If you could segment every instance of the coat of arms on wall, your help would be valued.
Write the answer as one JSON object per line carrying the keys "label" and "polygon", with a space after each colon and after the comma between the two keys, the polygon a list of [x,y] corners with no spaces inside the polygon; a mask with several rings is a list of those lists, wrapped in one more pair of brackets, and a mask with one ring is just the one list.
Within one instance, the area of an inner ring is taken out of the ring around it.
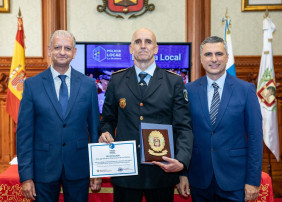
{"label": "coat of arms on wall", "polygon": [[98,5],[97,7],[97,11],[100,12],[104,12],[109,15],[116,18],[120,18],[124,19],[124,17],[123,16],[119,14],[114,14],[117,13],[125,13],[123,14],[131,13],[135,13],[131,15],[127,18],[135,18],[140,16],[144,14],[148,11],[154,11],[155,7],[155,5],[153,4],[149,4],[148,1],[150,0],[101,0],[103,1],[103,5]]}

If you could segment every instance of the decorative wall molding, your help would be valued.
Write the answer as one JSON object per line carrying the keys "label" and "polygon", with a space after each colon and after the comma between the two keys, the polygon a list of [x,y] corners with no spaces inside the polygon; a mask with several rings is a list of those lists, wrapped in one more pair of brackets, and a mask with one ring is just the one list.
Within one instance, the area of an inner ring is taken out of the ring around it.
{"label": "decorative wall molding", "polygon": [[[200,45],[203,40],[210,35],[210,17],[211,9],[210,4],[211,0],[186,0],[186,37],[188,42],[192,42],[192,81],[204,75],[204,69],[201,67],[199,51]],[[49,65],[49,59],[47,53],[46,48],[49,43],[49,39],[54,30],[59,29],[66,29],[66,0],[59,1],[53,0],[42,0],[42,20],[43,58],[26,58],[26,69],[27,77],[33,76],[45,70]],[[7,163],[16,155],[15,146],[15,136],[14,125],[11,119],[5,111],[6,101],[6,92],[11,62],[11,57],[0,57],[0,142],[0,163]],[[235,56],[235,62],[237,77],[247,81],[253,82],[256,86],[260,63],[260,56]],[[277,93],[278,107],[277,105],[280,145],[282,145],[282,89],[281,85],[282,81],[282,56],[274,56],[274,64],[277,89]],[[282,197],[282,188],[277,181],[278,179],[282,179],[282,162],[276,162],[274,156],[270,155],[270,159],[273,170],[272,174],[274,193],[278,193],[275,197]],[[263,171],[267,171],[269,164],[268,155],[268,151],[264,146],[263,165]],[[279,151],[281,156],[282,147]]]}
{"label": "decorative wall molding", "polygon": [[[27,77],[33,76],[41,72],[46,69],[49,65],[49,58],[46,50],[48,45],[51,34],[57,29],[66,29],[66,12],[62,12],[66,10],[66,0],[42,0],[42,31],[43,57],[32,57],[26,58],[25,64]],[[10,57],[0,57],[0,121],[0,163],[4,163],[8,164],[11,160],[16,154],[15,144],[16,146],[15,135],[16,137],[15,131],[14,124],[12,120],[9,116],[6,111],[6,93],[11,64],[12,58]],[[59,15],[59,19],[57,18],[59,13],[64,16]]]}
{"label": "decorative wall molding", "polygon": [[[235,64],[237,77],[238,77],[249,82],[253,82],[256,86],[257,83],[259,71],[260,63],[261,56],[235,56]],[[275,78],[277,94],[277,99],[282,99],[282,56],[274,56],[273,59],[275,74]]]}
{"label": "decorative wall molding", "polygon": [[120,2],[117,4],[113,1],[115,0],[102,0],[103,5],[98,5],[97,7],[97,11],[101,13],[105,12],[109,16],[121,19],[125,19],[125,17],[119,14],[115,14],[117,13],[121,13],[125,14],[130,13],[134,13],[127,18],[129,19],[136,18],[141,16],[145,14],[148,10],[149,11],[151,12],[155,10],[155,5],[153,4],[149,4],[149,0],[139,1],[138,1],[135,3],[129,0],[130,1],[126,1]]}
{"label": "decorative wall molding", "polygon": [[8,75],[7,75],[3,73],[1,73],[0,76],[0,93],[5,92],[6,92],[6,91],[8,84]]}

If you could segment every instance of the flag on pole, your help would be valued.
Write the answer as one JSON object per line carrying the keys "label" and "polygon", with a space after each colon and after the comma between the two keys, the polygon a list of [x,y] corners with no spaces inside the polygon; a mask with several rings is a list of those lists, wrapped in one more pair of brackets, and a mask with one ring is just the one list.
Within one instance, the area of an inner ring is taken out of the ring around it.
{"label": "flag on pole", "polygon": [[19,9],[18,24],[18,28],[15,42],[14,49],[11,66],[8,84],[7,95],[6,106],[6,110],[8,114],[12,117],[16,124],[17,124],[17,118],[19,109],[19,105],[20,101],[22,98],[23,87],[23,83],[25,79],[25,59],[24,40],[24,36],[23,21],[22,19],[20,10]]}
{"label": "flag on pole", "polygon": [[260,65],[257,89],[257,93],[261,107],[261,111],[263,119],[263,138],[265,144],[274,155],[279,162],[279,140],[277,112],[276,88],[274,67],[273,63],[272,44],[272,33],[276,30],[275,26],[269,17],[266,17],[263,21],[263,29],[264,33],[263,44],[263,48]]}
{"label": "flag on pole", "polygon": [[235,65],[233,51],[232,47],[231,34],[231,28],[230,30],[231,23],[231,19],[227,16],[226,15],[225,22],[225,32],[224,39],[227,46],[229,57],[226,67],[227,72],[234,76],[236,76]]}

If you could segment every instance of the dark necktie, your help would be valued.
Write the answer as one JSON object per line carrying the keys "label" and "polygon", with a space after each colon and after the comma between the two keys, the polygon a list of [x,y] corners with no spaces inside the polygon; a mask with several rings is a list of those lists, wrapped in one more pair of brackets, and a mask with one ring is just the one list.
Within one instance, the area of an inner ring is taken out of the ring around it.
{"label": "dark necktie", "polygon": [[62,82],[60,87],[59,96],[59,102],[61,106],[62,112],[63,117],[65,117],[65,115],[68,103],[68,88],[65,81],[66,75],[59,75],[58,77],[60,78]]}
{"label": "dark necktie", "polygon": [[141,92],[142,96],[143,96],[145,91],[147,87],[147,83],[144,81],[145,77],[149,74],[145,73],[139,73],[140,80],[139,83],[138,82]]}
{"label": "dark necktie", "polygon": [[215,83],[212,83],[213,89],[214,87],[214,92],[211,104],[210,113],[210,117],[212,125],[214,125],[216,120],[216,117],[218,113],[219,104],[220,102],[220,98],[218,90],[219,87],[217,83],[213,82]]}

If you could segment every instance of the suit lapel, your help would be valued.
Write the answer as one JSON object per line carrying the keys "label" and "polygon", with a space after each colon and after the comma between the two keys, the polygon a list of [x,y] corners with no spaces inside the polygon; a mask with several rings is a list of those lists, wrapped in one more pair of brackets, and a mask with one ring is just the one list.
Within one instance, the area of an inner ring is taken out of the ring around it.
{"label": "suit lapel", "polygon": [[59,116],[63,121],[63,117],[62,117],[60,105],[57,97],[54,84],[54,80],[53,80],[51,71],[49,66],[49,69],[46,70],[43,75],[43,85],[50,100]]}
{"label": "suit lapel", "polygon": [[202,110],[206,119],[206,120],[212,128],[212,126],[210,118],[208,105],[207,88],[207,79],[205,75],[204,77],[202,77],[198,87],[199,89],[199,94],[200,104],[202,108]]}
{"label": "suit lapel", "polygon": [[128,88],[129,88],[133,95],[139,99],[141,99],[141,92],[139,87],[138,84],[136,73],[134,66],[127,72],[127,73],[126,77],[128,81],[127,82]]}
{"label": "suit lapel", "polygon": [[160,87],[161,83],[161,79],[163,78],[163,74],[159,67],[157,66],[154,72],[153,77],[150,78],[149,84],[144,94],[144,98],[143,99],[147,98],[148,97],[152,94]]}
{"label": "suit lapel", "polygon": [[75,102],[78,95],[81,84],[81,80],[78,76],[76,71],[72,68],[71,73],[71,80],[70,84],[71,82],[70,89],[70,95],[68,104],[66,113],[65,117],[66,119]]}
{"label": "suit lapel", "polygon": [[233,92],[234,87],[232,77],[227,73],[224,85],[224,89],[223,90],[219,107],[218,116],[217,114],[216,122],[214,127],[216,128],[220,122],[225,112],[229,102],[232,94]]}

